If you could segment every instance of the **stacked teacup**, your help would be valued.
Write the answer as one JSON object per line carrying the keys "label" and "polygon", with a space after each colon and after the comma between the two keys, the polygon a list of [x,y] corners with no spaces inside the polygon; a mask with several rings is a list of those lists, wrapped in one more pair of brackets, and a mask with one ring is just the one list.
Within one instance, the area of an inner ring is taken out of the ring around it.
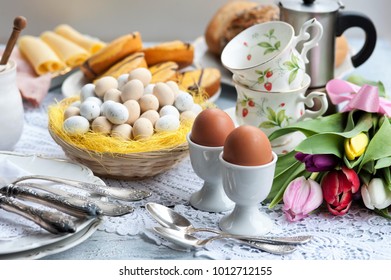
{"label": "stacked teacup", "polygon": [[[312,79],[305,71],[305,64],[309,62],[306,56],[308,51],[316,46],[323,34],[322,25],[315,19],[311,19],[303,24],[299,34],[295,36],[294,29],[290,24],[280,21],[272,21],[254,25],[241,32],[227,44],[222,53],[221,60],[224,66],[233,73],[233,80],[237,93],[236,120],[239,125],[246,124],[258,127],[268,136],[273,132],[278,129],[307,118],[314,118],[325,113],[328,106],[325,93],[319,92],[306,93]],[[271,146],[276,147],[285,145],[292,140],[290,136],[284,136],[273,141]],[[316,99],[320,105],[317,111],[307,109],[314,106]],[[299,42],[304,43],[300,54],[296,47]],[[307,32],[308,28],[313,28],[313,37]]]}

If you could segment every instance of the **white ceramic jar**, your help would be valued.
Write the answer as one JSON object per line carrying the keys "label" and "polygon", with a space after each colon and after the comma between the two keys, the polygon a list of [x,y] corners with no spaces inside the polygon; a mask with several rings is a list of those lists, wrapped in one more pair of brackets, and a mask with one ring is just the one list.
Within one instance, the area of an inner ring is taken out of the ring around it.
{"label": "white ceramic jar", "polygon": [[10,60],[5,70],[0,72],[0,150],[12,150],[20,138],[23,130],[24,122],[24,112],[22,98],[16,82],[16,61]]}

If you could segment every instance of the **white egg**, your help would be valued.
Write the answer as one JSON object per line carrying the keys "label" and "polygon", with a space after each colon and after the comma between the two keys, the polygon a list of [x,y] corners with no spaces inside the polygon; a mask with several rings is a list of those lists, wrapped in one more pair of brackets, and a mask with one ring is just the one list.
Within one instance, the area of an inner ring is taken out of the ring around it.
{"label": "white egg", "polygon": [[192,111],[185,111],[180,114],[180,121],[194,121],[197,115]]}
{"label": "white egg", "polygon": [[179,94],[180,90],[179,87],[177,83],[173,81],[167,81],[166,84],[173,90],[175,98],[177,98],[175,97]]}
{"label": "white egg", "polygon": [[185,111],[191,110],[194,104],[194,102],[193,98],[189,93],[182,91],[180,91],[175,100],[175,102],[174,104],[177,109],[182,112]]}
{"label": "white egg", "polygon": [[128,81],[129,74],[125,73],[126,74],[121,74],[117,79],[118,85],[118,89],[121,90],[121,89]]}
{"label": "white egg", "polygon": [[128,81],[129,80],[137,79],[140,80],[143,84],[145,88],[152,80],[152,75],[148,68],[137,68],[133,70],[129,73]]}
{"label": "white egg", "polygon": [[112,123],[115,124],[121,124],[125,123],[128,120],[129,114],[128,110],[123,104],[115,102],[109,104],[104,108],[105,110],[105,115],[108,120]]}
{"label": "white egg", "polygon": [[128,81],[122,88],[121,98],[122,102],[126,102],[128,100],[139,100],[143,94],[144,92],[144,87],[143,83],[139,80],[138,79],[135,79]]}
{"label": "white egg", "polygon": [[150,120],[146,119],[147,118],[140,117],[134,124],[132,130],[132,134],[134,139],[137,140],[143,139],[147,139],[153,135],[154,131],[153,126]]}
{"label": "white egg", "polygon": [[191,111],[192,111],[197,115],[204,109],[198,104],[196,103],[192,106]]}
{"label": "white egg", "polygon": [[170,87],[165,83],[161,82],[159,82],[154,86],[153,91],[153,95],[154,95],[158,98],[159,102],[159,105],[162,107],[166,105],[173,105],[174,103],[175,97],[174,93]]}
{"label": "white egg", "polygon": [[95,96],[91,96],[93,97],[88,97],[84,102],[88,101],[92,101],[99,105],[100,106],[101,106],[103,102],[102,101],[101,99]]}
{"label": "white egg", "polygon": [[85,118],[81,116],[72,116],[65,120],[63,124],[63,127],[66,133],[72,136],[81,135],[89,131],[90,124],[88,120]]}
{"label": "white egg", "polygon": [[80,106],[80,115],[90,121],[96,118],[100,115],[100,107],[96,102],[92,101],[84,101]]}
{"label": "white egg", "polygon": [[112,88],[118,88],[118,83],[117,79],[111,76],[106,76],[99,79],[95,82],[95,94],[102,99],[106,91]]}
{"label": "white egg", "polygon": [[144,93],[144,95],[148,94],[152,94],[153,93],[153,89],[155,85],[156,84],[148,84],[144,89],[143,95]]}
{"label": "white egg", "polygon": [[159,112],[160,117],[167,115],[173,115],[179,118],[180,114],[178,110],[175,106],[171,105],[166,105],[162,107]]}
{"label": "white egg", "polygon": [[82,86],[80,94],[80,98],[81,102],[82,102],[88,98],[89,97],[91,97],[96,96],[95,91],[95,85],[91,83],[89,83]]}
{"label": "white egg", "polygon": [[155,124],[155,129],[157,132],[161,132],[165,131],[168,132],[175,131],[179,128],[180,124],[180,123],[179,119],[175,116],[171,115],[165,115],[157,120]]}

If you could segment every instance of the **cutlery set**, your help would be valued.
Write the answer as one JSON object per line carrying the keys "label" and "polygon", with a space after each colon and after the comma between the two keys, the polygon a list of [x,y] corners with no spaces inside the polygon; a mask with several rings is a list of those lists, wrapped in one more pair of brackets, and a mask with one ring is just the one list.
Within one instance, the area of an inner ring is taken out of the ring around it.
{"label": "cutlery set", "polygon": [[[5,210],[22,216],[34,222],[44,229],[54,234],[73,233],[77,230],[73,221],[74,218],[82,218],[86,219],[103,216],[120,216],[128,214],[135,210],[132,206],[109,202],[108,198],[125,201],[137,201],[150,196],[150,192],[142,190],[137,190],[114,187],[109,187],[102,185],[72,180],[49,176],[37,175],[19,177],[11,183],[0,188],[0,208]],[[53,182],[84,190],[88,193],[86,196],[63,190],[55,187],[37,183],[18,183],[26,180],[40,180]],[[36,203],[59,211],[53,211],[39,208],[20,202],[19,200]]]}

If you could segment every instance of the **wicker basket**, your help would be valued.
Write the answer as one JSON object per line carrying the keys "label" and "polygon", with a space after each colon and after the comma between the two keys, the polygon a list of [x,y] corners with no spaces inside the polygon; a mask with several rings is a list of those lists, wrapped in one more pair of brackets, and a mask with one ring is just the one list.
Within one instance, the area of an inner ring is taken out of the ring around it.
{"label": "wicker basket", "polygon": [[55,142],[61,146],[67,156],[71,159],[83,164],[91,169],[94,173],[96,175],[104,177],[120,179],[134,179],[153,176],[164,172],[170,169],[177,163],[187,156],[188,152],[188,146],[186,142],[172,149],[149,152],[122,154],[106,153],[100,153],[88,150],[84,150],[69,144],[51,130],[49,125],[49,131]]}

